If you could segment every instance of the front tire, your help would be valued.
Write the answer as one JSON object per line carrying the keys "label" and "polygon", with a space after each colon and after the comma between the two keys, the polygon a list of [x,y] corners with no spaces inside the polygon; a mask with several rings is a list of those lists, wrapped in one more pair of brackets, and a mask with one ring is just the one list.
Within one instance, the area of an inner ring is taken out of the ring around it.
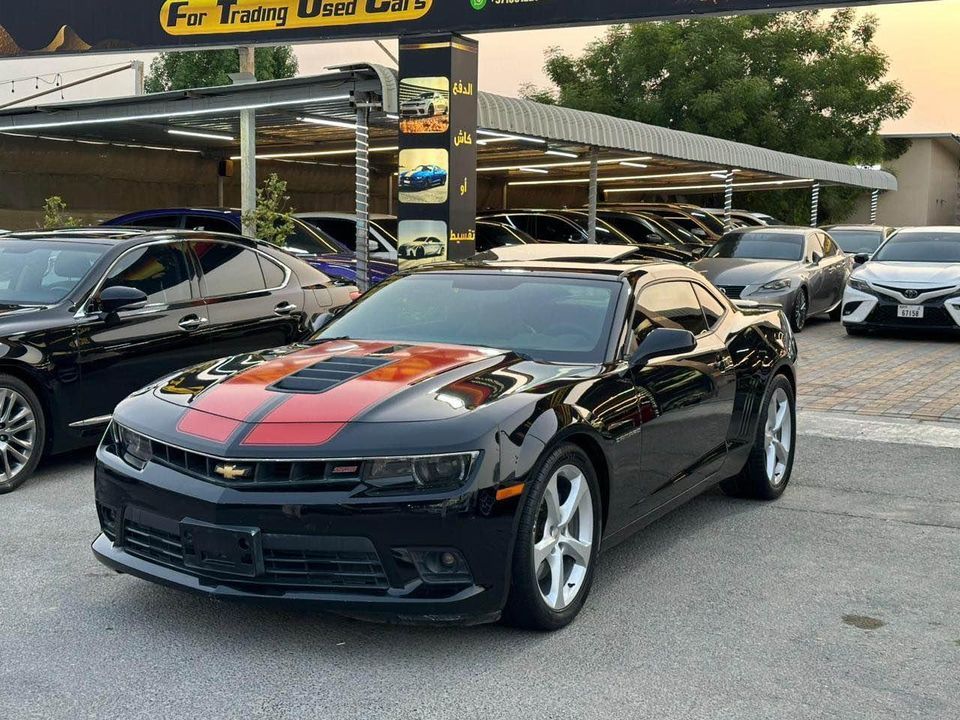
{"label": "front tire", "polygon": [[0,373],[0,494],[11,492],[25,482],[31,476],[40,460],[45,441],[45,423],[41,405],[35,393],[27,384],[15,377]]}
{"label": "front tire", "polygon": [[599,488],[594,468],[584,452],[573,444],[561,444],[545,457],[528,488],[521,514],[511,573],[511,586],[503,617],[505,622],[518,627],[537,630],[556,630],[569,624],[581,610],[591,588],[601,533],[601,508]]}
{"label": "front tire", "polygon": [[807,293],[805,288],[800,288],[795,297],[790,315],[790,321],[791,327],[795,333],[800,333],[806,325],[807,317],[809,306]]}
{"label": "front tire", "polygon": [[795,393],[789,380],[784,375],[776,375],[771,381],[765,393],[754,443],[746,464],[739,474],[722,482],[721,487],[725,493],[732,496],[768,500],[776,499],[782,495],[789,482],[795,455],[796,435]]}
{"label": "front tire", "polygon": [[829,312],[829,319],[835,322],[840,321],[842,316],[842,312],[843,302],[841,301],[836,307]]}

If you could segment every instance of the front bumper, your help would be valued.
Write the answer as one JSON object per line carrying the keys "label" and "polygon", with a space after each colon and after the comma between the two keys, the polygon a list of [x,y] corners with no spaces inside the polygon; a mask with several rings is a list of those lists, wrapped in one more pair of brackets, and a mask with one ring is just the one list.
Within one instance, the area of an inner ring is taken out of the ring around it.
{"label": "front bumper", "polygon": [[745,300],[758,303],[759,305],[778,307],[788,313],[792,308],[796,292],[796,286],[777,291],[761,291],[757,285],[740,286],[716,285],[730,300]]}
{"label": "front bumper", "polygon": [[845,290],[842,303],[841,319],[845,326],[869,329],[894,329],[919,330],[960,331],[960,296],[955,297],[943,296],[914,304],[923,307],[924,318],[897,318],[897,309],[899,305],[909,305],[895,298],[880,294],[867,293],[848,286]]}
{"label": "front bumper", "polygon": [[[309,606],[353,617],[386,621],[468,624],[497,620],[506,600],[517,503],[484,503],[483,492],[469,491],[459,497],[427,501],[398,500],[358,503],[346,502],[342,493],[298,491],[252,491],[220,487],[157,463],[138,472],[101,447],[97,455],[95,491],[102,532],[91,546],[96,557],[110,568],[164,585],[218,598]],[[198,568],[189,561],[192,549],[183,522],[229,531],[239,528],[255,530],[262,544],[257,570],[248,575]],[[462,554],[471,578],[448,583],[428,583],[405,550],[446,547]]]}

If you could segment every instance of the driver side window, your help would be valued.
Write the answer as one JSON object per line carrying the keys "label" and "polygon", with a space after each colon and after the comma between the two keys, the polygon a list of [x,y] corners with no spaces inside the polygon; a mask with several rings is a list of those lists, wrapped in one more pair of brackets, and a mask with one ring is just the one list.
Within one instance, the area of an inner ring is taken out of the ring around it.
{"label": "driver side window", "polygon": [[706,332],[708,328],[698,299],[692,284],[686,281],[667,281],[648,286],[642,289],[636,303],[632,329],[632,335],[628,350],[632,353],[650,332],[656,328],[685,329],[696,335]]}
{"label": "driver side window", "polygon": [[128,251],[109,272],[101,289],[118,286],[131,287],[144,292],[147,296],[149,305],[168,305],[191,299],[190,278],[186,257],[179,245],[164,244],[147,246]]}

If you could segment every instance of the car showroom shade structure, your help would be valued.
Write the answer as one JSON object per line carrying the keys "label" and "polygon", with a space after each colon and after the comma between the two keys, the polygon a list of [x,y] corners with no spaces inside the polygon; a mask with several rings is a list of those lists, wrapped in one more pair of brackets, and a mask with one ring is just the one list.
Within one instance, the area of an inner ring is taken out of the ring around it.
{"label": "car showroom shade structure", "polygon": [[[0,110],[0,133],[83,142],[170,149],[241,160],[245,199],[252,196],[256,161],[355,162],[358,169],[357,205],[367,207],[368,176],[360,170],[369,167],[389,174],[398,170],[398,83],[396,71],[380,65],[360,64],[339,67],[324,75],[100,100]],[[469,141],[478,144],[478,177],[500,183],[504,208],[512,191],[535,188],[580,191],[578,202],[593,209],[599,199],[620,203],[638,202],[656,196],[726,193],[728,210],[735,191],[802,188],[816,198],[820,185],[841,185],[875,192],[897,190],[897,180],[887,172],[819,160],[614,117],[480,92],[478,131]],[[240,121],[255,114],[255,126]]]}

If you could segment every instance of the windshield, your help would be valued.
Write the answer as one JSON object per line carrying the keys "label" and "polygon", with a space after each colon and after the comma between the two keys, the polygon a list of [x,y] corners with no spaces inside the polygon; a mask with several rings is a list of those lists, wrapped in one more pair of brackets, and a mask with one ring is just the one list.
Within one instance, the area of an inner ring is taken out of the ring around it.
{"label": "windshield", "polygon": [[718,235],[722,235],[725,230],[724,224],[715,216],[708,212],[700,210],[690,210],[690,214],[697,219],[713,232]]}
{"label": "windshield", "polygon": [[584,363],[598,363],[603,361],[620,287],[619,283],[602,280],[534,276],[504,273],[428,272],[404,276],[380,285],[316,335],[315,339],[349,338],[354,339],[453,344],[512,350],[541,361]]}
{"label": "windshield", "polygon": [[832,229],[828,231],[830,235],[845,253],[873,253],[878,247],[883,239],[883,235],[882,231],[876,230],[846,230]]}
{"label": "windshield", "polygon": [[80,282],[110,246],[104,245],[47,240],[0,239],[0,304],[42,305],[55,304],[64,299]]}
{"label": "windshield", "polygon": [[923,232],[900,233],[891,237],[873,256],[872,260],[894,262],[919,262],[960,263],[960,232],[943,232],[927,231]]}
{"label": "windshield", "polygon": [[[631,244],[630,238],[613,229],[606,227],[603,221],[598,219],[596,227],[596,242],[600,244]],[[585,231],[589,231],[589,218],[587,215],[578,213],[570,213],[563,216],[572,221]]]}
{"label": "windshield", "polygon": [[800,234],[758,232],[732,232],[723,237],[706,253],[704,257],[787,260],[798,261],[803,257],[804,236]]}

